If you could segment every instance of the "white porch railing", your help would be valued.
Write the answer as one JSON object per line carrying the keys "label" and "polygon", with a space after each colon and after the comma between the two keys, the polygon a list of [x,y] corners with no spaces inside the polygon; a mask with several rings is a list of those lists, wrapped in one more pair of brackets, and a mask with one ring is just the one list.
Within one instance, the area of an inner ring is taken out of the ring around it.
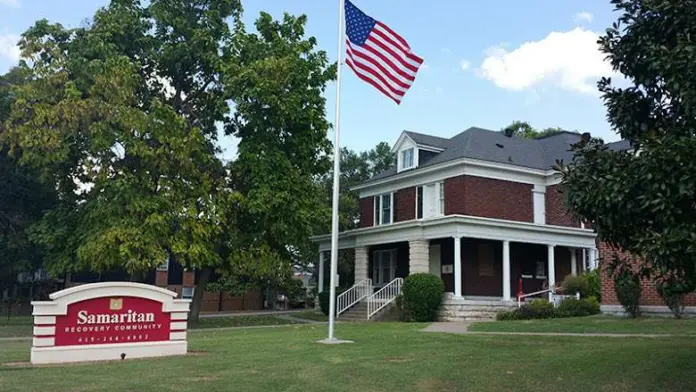
{"label": "white porch railing", "polygon": [[522,300],[525,298],[542,294],[546,293],[550,293],[550,297],[551,301],[550,301],[554,306],[558,306],[563,299],[569,298],[573,298],[580,299],[580,293],[576,293],[575,295],[560,295],[555,293],[556,289],[548,289],[544,290],[531,293],[519,295],[517,298],[518,300],[518,308],[521,308]]}
{"label": "white porch railing", "polygon": [[518,308],[520,308],[522,304],[522,300],[525,298],[542,294],[547,293],[551,293],[555,290],[551,288],[552,289],[548,289],[530,293],[518,295],[517,297],[518,303]]}
{"label": "white porch railing", "polygon": [[368,320],[383,308],[392,302],[401,292],[403,284],[403,278],[396,278],[386,285],[381,289],[367,298],[367,318]]}
{"label": "white porch railing", "polygon": [[337,311],[336,316],[338,316],[360,301],[372,294],[372,279],[366,279],[365,280],[358,282],[349,289],[341,294],[337,297],[336,306]]}

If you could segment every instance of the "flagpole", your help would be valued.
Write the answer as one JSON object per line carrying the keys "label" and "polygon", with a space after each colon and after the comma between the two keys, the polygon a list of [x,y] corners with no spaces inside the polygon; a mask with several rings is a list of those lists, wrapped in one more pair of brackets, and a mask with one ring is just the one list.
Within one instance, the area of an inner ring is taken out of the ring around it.
{"label": "flagpole", "polygon": [[340,98],[344,34],[344,12],[345,0],[339,0],[338,40],[337,47],[338,62],[337,63],[337,78],[335,108],[334,141],[334,152],[333,157],[334,161],[333,180],[332,221],[331,246],[330,283],[329,322],[328,341],[335,341],[334,328],[336,312],[336,286],[338,254],[338,244],[339,222],[338,210],[339,204],[340,168]]}

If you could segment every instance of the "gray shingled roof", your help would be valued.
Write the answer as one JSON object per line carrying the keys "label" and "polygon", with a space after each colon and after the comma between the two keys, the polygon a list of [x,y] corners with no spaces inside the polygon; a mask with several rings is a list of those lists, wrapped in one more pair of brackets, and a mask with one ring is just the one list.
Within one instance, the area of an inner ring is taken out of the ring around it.
{"label": "gray shingled roof", "polygon": [[[552,169],[557,160],[570,161],[573,156],[570,150],[571,145],[579,141],[582,135],[572,132],[563,132],[538,139],[526,139],[515,136],[508,137],[501,132],[472,127],[449,139],[442,138],[410,132],[405,132],[418,144],[423,144],[441,148],[445,150],[421,165],[416,170],[461,158],[469,158],[544,170]],[[367,183],[398,174],[396,168],[392,168],[371,178]],[[626,141],[609,144],[611,149],[624,149],[629,147]]]}

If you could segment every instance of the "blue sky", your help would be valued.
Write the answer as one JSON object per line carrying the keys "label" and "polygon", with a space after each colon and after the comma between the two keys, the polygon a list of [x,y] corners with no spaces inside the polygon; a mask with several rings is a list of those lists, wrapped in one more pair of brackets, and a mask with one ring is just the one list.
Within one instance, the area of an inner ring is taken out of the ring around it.
{"label": "blue sky", "polygon": [[[515,120],[524,120],[539,128],[554,126],[591,133],[608,141],[618,140],[605,119],[606,111],[596,91],[595,82],[601,75],[611,76],[611,69],[604,61],[595,44],[597,36],[616,19],[608,0],[537,0],[488,2],[467,0],[352,0],[364,12],[388,25],[408,41],[414,52],[426,59],[416,81],[399,106],[353,75],[349,69],[344,68],[342,90],[342,145],[358,150],[369,149],[380,141],[395,142],[403,129],[449,138],[472,125],[497,130]],[[5,72],[17,60],[16,39],[40,17],[74,27],[93,14],[97,8],[106,4],[107,0],[0,0],[0,73]],[[317,37],[320,47],[336,60],[337,14],[338,0],[243,0],[246,21],[250,27],[261,9],[279,18],[285,12],[309,15],[307,33]],[[333,120],[335,88],[331,86],[327,91],[327,114]],[[234,154],[234,141],[224,140],[227,158]]]}

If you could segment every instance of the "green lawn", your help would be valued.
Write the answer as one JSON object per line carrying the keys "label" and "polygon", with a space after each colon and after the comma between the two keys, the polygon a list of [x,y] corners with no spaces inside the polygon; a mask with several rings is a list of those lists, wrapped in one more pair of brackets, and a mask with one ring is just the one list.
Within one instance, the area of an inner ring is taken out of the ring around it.
{"label": "green lawn", "polygon": [[307,311],[296,313],[292,313],[292,316],[298,318],[310,320],[315,321],[325,322],[328,321],[328,316],[323,314],[324,313],[317,313],[313,310],[309,310]]}
{"label": "green lawn", "polygon": [[297,322],[290,320],[273,316],[259,315],[252,316],[238,316],[222,317],[202,318],[195,322],[189,322],[189,328],[194,329],[223,328],[228,327],[261,326],[276,325],[296,324]]}
{"label": "green lawn", "polygon": [[30,316],[19,316],[7,318],[4,315],[0,317],[0,338],[13,337],[23,337],[32,336],[33,330],[33,318]]}
{"label": "green lawn", "polygon": [[665,318],[641,318],[635,319],[606,316],[593,316],[589,317],[583,317],[539,320],[523,320],[474,323],[469,327],[469,331],[486,332],[541,332],[596,333],[629,334],[661,334],[696,335],[696,319],[686,319],[680,320]]}
{"label": "green lawn", "polygon": [[[326,325],[302,325],[252,330],[200,331],[189,334],[191,355],[173,358],[32,368],[14,365],[0,365],[0,384],[2,391],[231,391],[541,391],[676,391],[696,389],[696,340],[692,337],[644,338],[610,338],[468,335],[422,333],[423,324],[358,323],[337,325],[337,336],[354,340],[355,344],[332,346],[319,345],[315,341],[326,336]],[[0,363],[28,361],[29,357],[29,342],[0,342]]]}

